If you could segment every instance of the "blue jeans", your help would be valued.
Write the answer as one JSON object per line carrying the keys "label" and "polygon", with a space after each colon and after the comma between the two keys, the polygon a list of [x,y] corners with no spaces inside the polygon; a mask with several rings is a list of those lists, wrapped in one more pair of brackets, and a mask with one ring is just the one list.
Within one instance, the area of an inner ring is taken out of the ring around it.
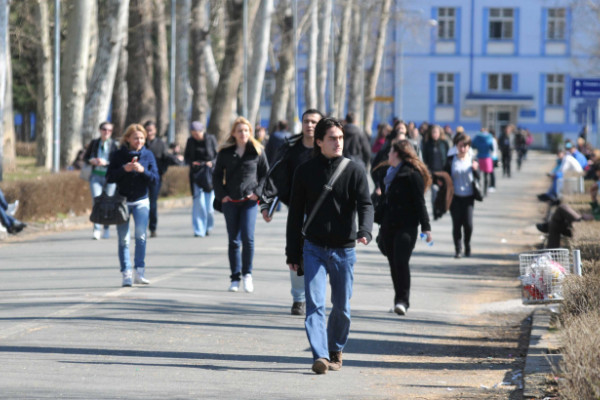
{"label": "blue jeans", "polygon": [[[356,261],[355,248],[327,248],[318,246],[305,239],[303,251],[306,293],[306,313],[305,328],[314,359],[323,358],[329,359],[329,351],[342,351],[348,338],[351,319],[350,312],[350,299],[352,295],[353,275],[353,267]],[[325,317],[327,279],[328,274],[331,287],[331,296],[332,308],[326,325]]]}
{"label": "blue jeans", "polygon": [[[149,215],[149,201],[147,199],[136,205],[128,205],[130,216],[133,216],[135,232],[135,243],[134,264],[135,268],[145,268],[146,238],[146,233],[148,225]],[[129,245],[130,239],[130,225],[129,220],[125,223],[117,225],[118,241],[118,251],[120,266],[120,271],[123,272],[132,268],[130,257]]]}
{"label": "blue jeans", "polygon": [[195,236],[199,236],[203,237],[213,229],[214,225],[214,211],[213,207],[214,191],[205,192],[193,182],[193,196],[192,219],[192,223]]}
{"label": "blue jeans", "polygon": [[15,220],[12,216],[10,216],[6,213],[7,207],[8,209],[8,204],[6,200],[2,191],[0,189],[0,223],[6,228],[12,227],[13,224]]}
{"label": "blue jeans", "polygon": [[[107,184],[105,176],[96,175],[92,173],[89,181],[91,193],[92,198],[96,197],[102,194],[103,190],[110,196],[114,195],[116,188],[116,184],[114,183]],[[99,230],[103,227],[98,224],[94,224],[94,230]],[[108,229],[108,226],[104,226],[104,228]]]}
{"label": "blue jeans", "polygon": [[149,191],[148,189],[149,195],[150,207],[149,222],[149,230],[154,232],[157,228],[157,203],[161,187],[162,181],[162,177],[159,177],[159,180],[149,186]]}
{"label": "blue jeans", "polygon": [[296,271],[290,271],[291,290],[291,294],[294,302],[305,302],[305,291],[304,276],[298,276]]}
{"label": "blue jeans", "polygon": [[[236,203],[232,202],[227,202],[222,204],[222,208],[225,218],[229,241],[228,250],[231,273],[231,281],[239,281],[242,275],[251,274],[254,251],[254,233],[258,206],[256,201],[245,201]],[[243,244],[243,247],[240,255],[240,248]]]}

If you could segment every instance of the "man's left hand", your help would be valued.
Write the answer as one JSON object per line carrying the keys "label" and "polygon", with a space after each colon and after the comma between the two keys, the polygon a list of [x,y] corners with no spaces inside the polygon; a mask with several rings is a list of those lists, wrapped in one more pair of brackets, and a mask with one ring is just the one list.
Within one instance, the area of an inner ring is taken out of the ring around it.
{"label": "man's left hand", "polygon": [[365,245],[369,244],[368,243],[368,239],[366,237],[362,237],[357,239],[357,243],[361,243]]}

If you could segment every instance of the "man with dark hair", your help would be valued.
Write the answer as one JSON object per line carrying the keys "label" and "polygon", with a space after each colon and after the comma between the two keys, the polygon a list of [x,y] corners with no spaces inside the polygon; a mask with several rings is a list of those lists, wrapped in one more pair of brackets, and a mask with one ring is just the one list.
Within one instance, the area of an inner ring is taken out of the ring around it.
{"label": "man with dark hair", "polygon": [[[355,243],[368,244],[372,237],[373,211],[366,174],[360,166],[350,161],[330,188],[327,184],[343,159],[344,136],[340,122],[331,118],[320,119],[315,129],[314,140],[314,157],[297,168],[294,177],[287,224],[286,243],[287,262],[291,270],[297,270],[303,264],[306,293],[306,313],[305,326],[313,357],[312,370],[319,375],[331,370],[338,371],[342,366],[342,351],[347,341],[350,324],[350,300],[352,293],[353,270],[356,260]],[[326,294],[328,273],[331,287],[332,310],[326,324]],[[318,200],[324,190],[328,193],[318,205]],[[310,222],[308,226],[303,226],[307,214]],[[355,222],[358,213],[358,230]]]}
{"label": "man with dark hair", "polygon": [[355,123],[356,119],[354,113],[350,112],[346,116],[343,128],[344,138],[344,148],[343,152],[344,156],[354,161],[363,167],[365,171],[371,160],[371,155],[369,139]]}
{"label": "man with dark hair", "polygon": [[149,223],[150,237],[156,237],[157,221],[157,203],[162,181],[162,177],[167,170],[170,164],[172,159],[167,146],[163,140],[157,136],[156,124],[150,120],[144,123],[144,128],[146,129],[147,133],[146,147],[153,153],[156,160],[159,174],[159,179],[149,187],[149,194],[150,206]]}
{"label": "man with dark hair", "polygon": [[[292,180],[297,167],[312,157],[314,142],[314,130],[317,124],[323,117],[320,111],[313,109],[307,109],[302,116],[302,132],[287,139],[272,163],[266,180],[261,201],[261,211],[266,222],[271,222],[271,216],[269,212],[274,202],[280,201],[289,206]],[[291,315],[305,315],[305,293],[304,278],[291,269],[290,274],[292,301]]]}

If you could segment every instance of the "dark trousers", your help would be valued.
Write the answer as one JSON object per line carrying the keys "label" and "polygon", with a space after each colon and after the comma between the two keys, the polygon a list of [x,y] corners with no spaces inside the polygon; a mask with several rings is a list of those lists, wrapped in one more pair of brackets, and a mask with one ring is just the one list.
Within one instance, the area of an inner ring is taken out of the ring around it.
{"label": "dark trousers", "polygon": [[502,160],[503,176],[507,176],[510,177],[511,175],[511,167],[512,153],[509,151],[505,151],[507,152],[502,152]]}
{"label": "dark trousers", "polygon": [[495,175],[495,166],[494,168],[490,174],[490,183],[489,187],[491,188],[495,188],[496,184]]}
{"label": "dark trousers", "polygon": [[474,197],[472,196],[463,197],[455,195],[453,198],[450,210],[453,226],[453,238],[456,252],[459,254],[462,248],[461,244],[462,234],[464,229],[464,243],[466,248],[470,248],[470,242],[473,229],[473,221]]}
{"label": "dark trousers", "polygon": [[582,216],[566,204],[561,204],[555,211],[550,220],[547,241],[547,248],[560,248],[560,240],[561,234],[568,236],[572,236],[572,223],[581,220]]}
{"label": "dark trousers", "polygon": [[411,227],[405,227],[389,232],[383,231],[384,242],[395,292],[394,304],[402,303],[409,307],[409,300],[411,280],[409,262],[417,239],[418,225]]}
{"label": "dark trousers", "polygon": [[162,181],[162,177],[160,177],[158,181],[153,185],[149,185],[149,199],[150,203],[149,220],[149,230],[154,232],[157,228],[157,203],[161,187]]}

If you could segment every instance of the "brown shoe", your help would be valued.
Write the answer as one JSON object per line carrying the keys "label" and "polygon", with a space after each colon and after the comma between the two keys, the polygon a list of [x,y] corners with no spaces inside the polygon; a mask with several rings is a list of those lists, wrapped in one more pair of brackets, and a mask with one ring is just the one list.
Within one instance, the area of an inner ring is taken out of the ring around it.
{"label": "brown shoe", "polygon": [[150,237],[153,238],[157,237],[157,233],[155,230],[150,232]]}
{"label": "brown shoe", "polygon": [[339,371],[342,367],[342,351],[334,351],[336,352],[331,352],[329,353],[330,355],[329,370],[335,371]]}
{"label": "brown shoe", "polygon": [[315,360],[312,366],[312,371],[316,373],[317,374],[326,374],[327,371],[329,367],[329,362],[327,359],[323,358],[318,358],[320,359]]}

